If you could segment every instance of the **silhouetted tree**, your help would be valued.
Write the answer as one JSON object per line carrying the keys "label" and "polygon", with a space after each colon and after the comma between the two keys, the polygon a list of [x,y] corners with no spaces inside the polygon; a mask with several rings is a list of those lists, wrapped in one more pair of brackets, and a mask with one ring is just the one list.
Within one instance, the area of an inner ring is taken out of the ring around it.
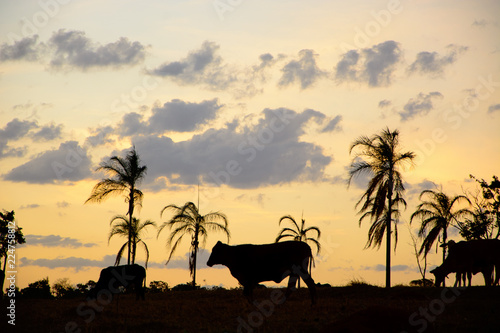
{"label": "silhouetted tree", "polygon": [[[128,223],[132,225],[134,209],[136,205],[141,205],[143,197],[143,193],[137,187],[146,174],[147,166],[141,166],[139,157],[134,146],[124,158],[116,156],[111,157],[107,162],[103,162],[95,171],[103,171],[111,177],[103,179],[95,185],[89,197],[85,203],[90,202],[95,202],[100,203],[112,195],[116,195],[125,194],[128,205]],[[128,243],[128,253],[127,264],[130,264],[132,249],[132,228],[129,228]]]}
{"label": "silhouetted tree", "polygon": [[[3,287],[5,279],[5,273],[7,265],[8,259],[8,254],[14,255],[17,244],[24,244],[26,241],[23,234],[22,229],[17,224],[15,220],[15,211],[5,211],[0,213],[0,257],[3,261],[2,270],[4,274],[2,274],[3,277],[0,282],[0,297],[3,293]],[[14,228],[11,224],[15,224]]]}
{"label": "silhouetted tree", "polygon": [[[465,219],[467,220],[459,225],[461,235],[468,240],[473,239],[490,238],[494,238],[498,239],[500,235],[500,182],[497,176],[492,176],[493,180],[489,183],[482,179],[480,180],[472,175],[469,176],[480,185],[481,196],[477,193],[468,192],[467,195],[471,200],[474,207],[474,215],[472,219]],[[495,229],[497,234],[493,237]]]}
{"label": "silhouetted tree", "polygon": [[204,215],[200,214],[196,205],[192,202],[188,202],[181,207],[172,204],[164,207],[161,212],[161,217],[166,210],[171,210],[174,214],[170,219],[162,224],[158,231],[158,237],[164,228],[168,226],[171,232],[167,240],[167,247],[171,248],[170,254],[168,258],[167,263],[171,260],[173,254],[185,235],[191,235],[191,240],[189,266],[190,273],[193,278],[192,285],[196,287],[196,262],[200,239],[203,247],[209,231],[220,231],[226,234],[229,242],[230,234],[228,228],[228,222],[226,216],[219,212],[214,212]]}
{"label": "silhouetted tree", "polygon": [[47,277],[37,281],[29,284],[28,287],[24,288],[21,290],[21,294],[23,297],[30,298],[44,299],[48,299],[53,297],[51,293],[51,291],[48,277]]}
{"label": "silhouetted tree", "polygon": [[[116,235],[122,236],[127,238],[131,234],[131,242],[132,246],[131,257],[131,264],[135,264],[137,246],[138,244],[142,245],[145,251],[146,257],[145,266],[147,269],[147,265],[149,258],[149,250],[145,242],[142,240],[141,235],[145,230],[146,227],[151,226],[156,227],[156,223],[152,221],[148,220],[142,223],[141,224],[140,220],[134,217],[132,220],[131,226],[126,216],[116,216],[111,220],[110,224],[116,223],[112,227],[108,239],[108,244],[113,236]],[[119,250],[115,262],[115,266],[119,265],[123,252],[129,243],[130,242],[126,241]]]}
{"label": "silhouetted tree", "polygon": [[[305,219],[301,218],[301,225],[299,225],[292,216],[287,215],[280,218],[279,223],[280,226],[282,221],[290,221],[292,225],[292,228],[285,227],[280,231],[275,240],[276,243],[283,239],[287,238],[291,238],[295,241],[299,241],[307,243],[311,242],[315,245],[317,250],[317,255],[321,248],[319,240],[321,234],[320,229],[316,226],[312,226],[305,229]],[[307,233],[316,232],[316,238],[308,237]],[[309,274],[312,274],[312,259],[309,264]],[[298,286],[300,289],[300,279],[298,279]]]}
{"label": "silhouetted tree", "polygon": [[[442,244],[446,244],[447,240],[447,230],[450,225],[457,225],[460,218],[472,216],[472,212],[467,208],[456,209],[456,207],[462,200],[470,205],[469,199],[463,195],[459,195],[451,197],[448,196],[440,190],[424,190],[420,195],[420,199],[422,203],[418,205],[416,211],[411,215],[410,224],[416,219],[421,219],[421,224],[418,233],[419,237],[424,238],[420,249],[419,254],[427,255],[435,242],[441,236]],[[446,246],[443,246],[443,263],[446,256]]]}
{"label": "silhouetted tree", "polygon": [[[414,152],[401,152],[399,141],[399,130],[391,131],[386,127],[382,132],[371,137],[362,136],[353,142],[350,148],[350,153],[356,151],[350,167],[348,184],[352,182],[353,177],[363,174],[368,174],[372,177],[368,184],[368,188],[356,205],[357,208],[362,203],[359,213],[364,214],[360,220],[361,221],[368,211],[372,222],[375,223],[385,216],[385,228],[376,227],[380,231],[386,233],[387,244],[386,255],[386,288],[390,287],[390,271],[391,225],[393,221],[393,202],[403,199],[404,186],[400,168],[407,163],[411,164],[415,156]],[[382,241],[382,237],[375,237],[374,241]]]}

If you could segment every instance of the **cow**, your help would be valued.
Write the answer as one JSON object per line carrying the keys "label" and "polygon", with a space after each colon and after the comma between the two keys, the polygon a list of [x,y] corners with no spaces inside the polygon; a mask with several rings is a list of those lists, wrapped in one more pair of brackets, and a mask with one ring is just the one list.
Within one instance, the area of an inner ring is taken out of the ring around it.
{"label": "cow", "polygon": [[[463,241],[456,243],[451,241],[448,243],[449,253],[443,264],[430,272],[435,275],[436,281],[436,286],[440,286],[444,281],[445,277],[451,272],[455,272],[460,273],[456,275],[466,275],[469,279],[468,284],[470,287],[472,274],[482,273],[484,277],[486,287],[492,284],[497,284],[500,277],[499,273],[500,265],[500,240],[491,239],[481,240]],[[492,277],[493,268],[496,268],[496,278],[494,283]],[[457,276],[457,280],[461,277]],[[456,287],[458,281],[455,284]]]}
{"label": "cow", "polygon": [[311,249],[307,243],[295,241],[289,241],[270,244],[256,245],[247,244],[232,246],[223,243],[219,241],[213,248],[207,264],[210,267],[217,264],[223,265],[229,268],[231,274],[243,287],[243,293],[251,304],[253,301],[253,290],[260,282],[267,281],[273,281],[278,284],[284,279],[289,276],[288,286],[285,297],[288,297],[295,286],[298,278],[301,277],[309,288],[312,304],[316,303],[316,289],[314,281],[307,271],[309,262],[313,260]]}
{"label": "cow", "polygon": [[96,284],[95,287],[90,290],[87,296],[88,299],[97,299],[100,293],[107,292],[110,298],[115,294],[120,292],[120,287],[128,288],[133,285],[136,293],[136,299],[145,299],[144,293],[146,273],[144,267],[136,264],[128,265],[112,266],[102,269],[99,279]]}

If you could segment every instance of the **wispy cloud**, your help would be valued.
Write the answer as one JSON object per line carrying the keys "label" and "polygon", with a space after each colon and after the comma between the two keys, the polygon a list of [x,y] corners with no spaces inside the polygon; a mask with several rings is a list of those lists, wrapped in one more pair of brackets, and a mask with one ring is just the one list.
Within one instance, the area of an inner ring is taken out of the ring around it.
{"label": "wispy cloud", "polygon": [[97,243],[82,243],[77,239],[69,237],[62,237],[58,235],[37,235],[29,234],[25,236],[26,240],[26,246],[39,245],[45,247],[68,247],[72,248],[89,247],[97,246]]}
{"label": "wispy cloud", "polygon": [[457,61],[458,57],[466,51],[467,51],[468,47],[451,44],[446,47],[448,51],[446,55],[441,56],[436,52],[421,52],[417,54],[416,59],[408,68],[408,72],[411,74],[417,73],[423,75],[427,75],[433,77],[439,77],[443,75],[445,68]]}
{"label": "wispy cloud", "polygon": [[0,48],[0,62],[11,61],[43,61],[48,59],[49,68],[56,71],[66,71],[75,70],[85,71],[98,68],[110,68],[114,69],[138,64],[144,61],[146,53],[146,47],[137,41],[133,42],[129,41],[126,37],[122,37],[116,41],[104,45],[94,42],[82,31],[60,29],[52,34],[51,38],[45,43],[39,41],[37,35],[24,38],[11,44],[4,43]]}
{"label": "wispy cloud", "polygon": [[407,121],[417,116],[423,116],[429,113],[434,107],[433,103],[437,99],[442,99],[443,95],[439,92],[431,92],[427,94],[419,93],[415,98],[411,98],[403,107],[403,111],[399,112],[400,118],[401,116],[401,121]]}

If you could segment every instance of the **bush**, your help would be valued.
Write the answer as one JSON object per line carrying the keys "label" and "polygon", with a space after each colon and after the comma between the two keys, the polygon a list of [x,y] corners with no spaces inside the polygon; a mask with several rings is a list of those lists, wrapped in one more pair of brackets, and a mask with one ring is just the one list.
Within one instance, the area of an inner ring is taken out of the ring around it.
{"label": "bush", "polygon": [[200,287],[199,285],[195,285],[194,288],[191,282],[190,284],[189,282],[184,284],[179,284],[173,287],[172,290],[173,291],[187,291],[200,289]]}
{"label": "bush", "polygon": [[48,277],[45,278],[40,280],[33,283],[29,284],[29,286],[21,290],[21,295],[24,297],[28,298],[49,299],[53,297],[51,293],[49,281]]}
{"label": "bush", "polygon": [[151,281],[149,285],[149,292],[154,293],[161,293],[165,292],[169,290],[169,287],[167,283],[163,281]]}

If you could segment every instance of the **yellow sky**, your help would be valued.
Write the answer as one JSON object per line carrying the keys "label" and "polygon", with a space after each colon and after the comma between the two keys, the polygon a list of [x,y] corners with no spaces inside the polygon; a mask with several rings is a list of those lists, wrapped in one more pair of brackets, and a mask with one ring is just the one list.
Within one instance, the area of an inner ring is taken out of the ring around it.
{"label": "yellow sky", "polygon": [[[273,242],[279,230],[279,217],[289,214],[321,229],[322,250],[313,275],[318,282],[342,285],[356,277],[381,286],[384,280],[385,242],[380,250],[364,249],[369,225],[358,226],[355,204],[363,192],[354,184],[348,190],[345,181],[350,160],[348,148],[358,136],[376,134],[386,127],[400,129],[402,148],[418,153],[417,166],[405,172],[408,207],[399,228],[399,244],[393,259],[393,285],[419,278],[406,224],[418,203],[418,194],[433,183],[452,195],[477,186],[468,179],[469,173],[488,180],[498,172],[500,144],[500,39],[499,4],[494,1],[468,2],[444,1],[321,1],[233,2],[221,1],[73,2],[64,5],[56,1],[0,4],[0,184],[2,192],[0,209],[14,210],[25,235],[39,236],[40,244],[27,244],[16,251],[19,269],[17,283],[21,287],[48,275],[51,282],[67,276],[74,284],[97,278],[100,269],[111,262],[124,240],[107,240],[110,218],[127,211],[123,198],[112,198],[101,204],[83,204],[99,176],[92,172],[104,158],[125,152],[134,143],[150,172],[142,185],[146,197],[137,217],[161,223],[160,210],[166,205],[198,200],[197,180],[201,180],[200,212],[220,211],[228,215],[232,244]],[[161,267],[167,257],[165,230],[158,240],[152,228],[145,239],[151,252],[148,280],[165,280],[172,286],[189,280],[188,269]],[[199,269],[199,284],[237,286],[227,269]],[[221,187],[211,175],[225,171],[230,160],[237,161],[242,170]],[[223,236],[211,234],[205,247],[208,251]],[[180,263],[188,250],[187,238],[176,254]],[[440,263],[440,253],[429,256],[429,267]],[[269,131],[271,121],[284,126],[282,131]],[[292,119],[276,113],[279,108],[285,108]],[[66,168],[54,170],[53,162],[61,163]],[[100,132],[93,144],[88,140]]]}

